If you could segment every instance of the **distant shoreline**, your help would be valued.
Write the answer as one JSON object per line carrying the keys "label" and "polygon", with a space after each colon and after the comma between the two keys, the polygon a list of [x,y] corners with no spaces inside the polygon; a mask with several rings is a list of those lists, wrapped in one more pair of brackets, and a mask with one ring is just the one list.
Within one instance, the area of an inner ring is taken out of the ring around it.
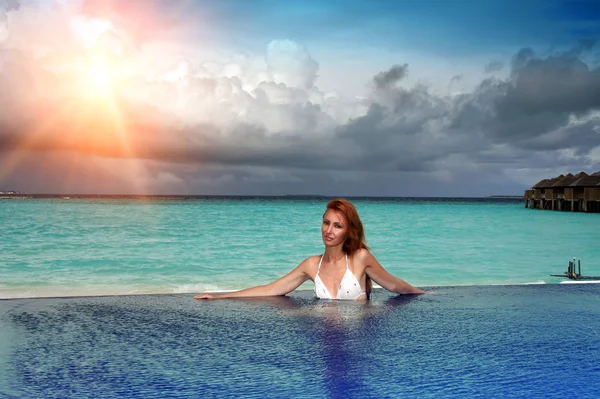
{"label": "distant shoreline", "polygon": [[310,195],[150,195],[118,194],[31,194],[19,193],[17,194],[0,194],[0,199],[61,199],[65,200],[78,199],[98,199],[119,200],[123,199],[142,200],[168,200],[175,201],[209,199],[279,199],[302,200],[327,200],[340,197],[357,200],[402,200],[406,201],[415,200],[443,201],[460,200],[467,201],[471,200],[502,199],[510,200],[523,199],[523,196],[502,195],[498,195],[475,197],[438,197],[392,196],[348,196]]}

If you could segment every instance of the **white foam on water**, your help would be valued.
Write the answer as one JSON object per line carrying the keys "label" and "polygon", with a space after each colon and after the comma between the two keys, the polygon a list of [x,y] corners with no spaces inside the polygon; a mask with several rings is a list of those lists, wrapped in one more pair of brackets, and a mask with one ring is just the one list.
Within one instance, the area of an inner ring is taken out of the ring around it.
{"label": "white foam on water", "polygon": [[[139,286],[135,287],[129,286],[85,286],[73,287],[55,286],[31,288],[31,287],[0,288],[0,300],[13,299],[57,298],[68,297],[91,297],[114,296],[145,295],[184,294],[194,295],[206,292],[212,293],[227,292],[233,292],[240,289],[223,288],[213,284],[203,284],[171,284],[163,286]],[[301,287],[295,291],[301,291],[308,290]]]}
{"label": "white foam on water", "polygon": [[49,287],[45,288],[40,288],[24,290],[16,290],[0,291],[0,299],[21,299],[44,298],[75,297],[120,296],[150,294],[154,292],[147,292],[143,290],[135,289],[121,289],[108,287],[106,288],[96,288],[92,289],[86,288],[60,288]]}
{"label": "white foam on water", "polygon": [[168,290],[169,293],[178,293],[182,294],[191,293],[214,292],[215,290],[219,291],[218,285],[208,284],[184,284],[182,285],[174,285],[170,288]]}

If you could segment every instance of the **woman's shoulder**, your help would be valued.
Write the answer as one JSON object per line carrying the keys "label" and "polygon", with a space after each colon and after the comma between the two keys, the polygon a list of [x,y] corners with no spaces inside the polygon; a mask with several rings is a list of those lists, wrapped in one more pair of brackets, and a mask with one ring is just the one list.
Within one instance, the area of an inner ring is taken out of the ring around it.
{"label": "woman's shoulder", "polygon": [[316,268],[322,256],[323,255],[311,255],[304,259],[302,263],[306,266],[309,267],[314,267]]}
{"label": "woman's shoulder", "polygon": [[372,256],[369,250],[365,248],[361,248],[354,252],[351,258],[351,261],[354,266],[354,272],[360,271],[368,265],[370,257]]}
{"label": "woman's shoulder", "polygon": [[354,259],[361,260],[365,260],[372,256],[370,251],[366,248],[360,248],[353,254]]}
{"label": "woman's shoulder", "polygon": [[302,261],[298,267],[301,270],[306,274],[311,277],[311,280],[317,272],[318,264],[321,257],[321,255],[311,255],[313,256],[309,256]]}

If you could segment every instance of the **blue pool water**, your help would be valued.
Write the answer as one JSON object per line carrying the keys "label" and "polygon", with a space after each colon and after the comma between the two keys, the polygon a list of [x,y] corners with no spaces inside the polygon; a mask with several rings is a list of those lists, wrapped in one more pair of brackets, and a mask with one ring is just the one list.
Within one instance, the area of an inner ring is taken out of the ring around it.
{"label": "blue pool water", "polygon": [[522,286],[441,287],[424,296],[398,297],[378,289],[369,303],[315,300],[310,292],[298,291],[287,297],[208,301],[195,301],[185,294],[1,300],[0,310],[0,398],[104,398],[293,397],[358,398],[383,397],[488,398],[492,397],[595,398],[600,390],[600,284],[571,285],[549,284]]}

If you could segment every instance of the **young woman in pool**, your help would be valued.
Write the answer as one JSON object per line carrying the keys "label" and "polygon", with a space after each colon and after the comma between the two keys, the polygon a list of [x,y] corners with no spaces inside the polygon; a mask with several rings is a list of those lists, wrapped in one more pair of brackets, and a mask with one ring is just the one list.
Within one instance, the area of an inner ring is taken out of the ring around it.
{"label": "young woman in pool", "polygon": [[315,282],[315,293],[318,298],[355,300],[368,299],[372,288],[371,279],[387,290],[399,294],[423,294],[423,290],[414,287],[403,280],[393,276],[385,270],[371,253],[366,245],[363,226],[355,207],[345,199],[334,199],[328,203],[323,218],[321,229],[325,250],[322,255],[308,257],[289,273],[277,280],[268,284],[226,293],[205,293],[197,295],[193,299],[211,299],[245,297],[276,296],[288,294],[309,279]]}

